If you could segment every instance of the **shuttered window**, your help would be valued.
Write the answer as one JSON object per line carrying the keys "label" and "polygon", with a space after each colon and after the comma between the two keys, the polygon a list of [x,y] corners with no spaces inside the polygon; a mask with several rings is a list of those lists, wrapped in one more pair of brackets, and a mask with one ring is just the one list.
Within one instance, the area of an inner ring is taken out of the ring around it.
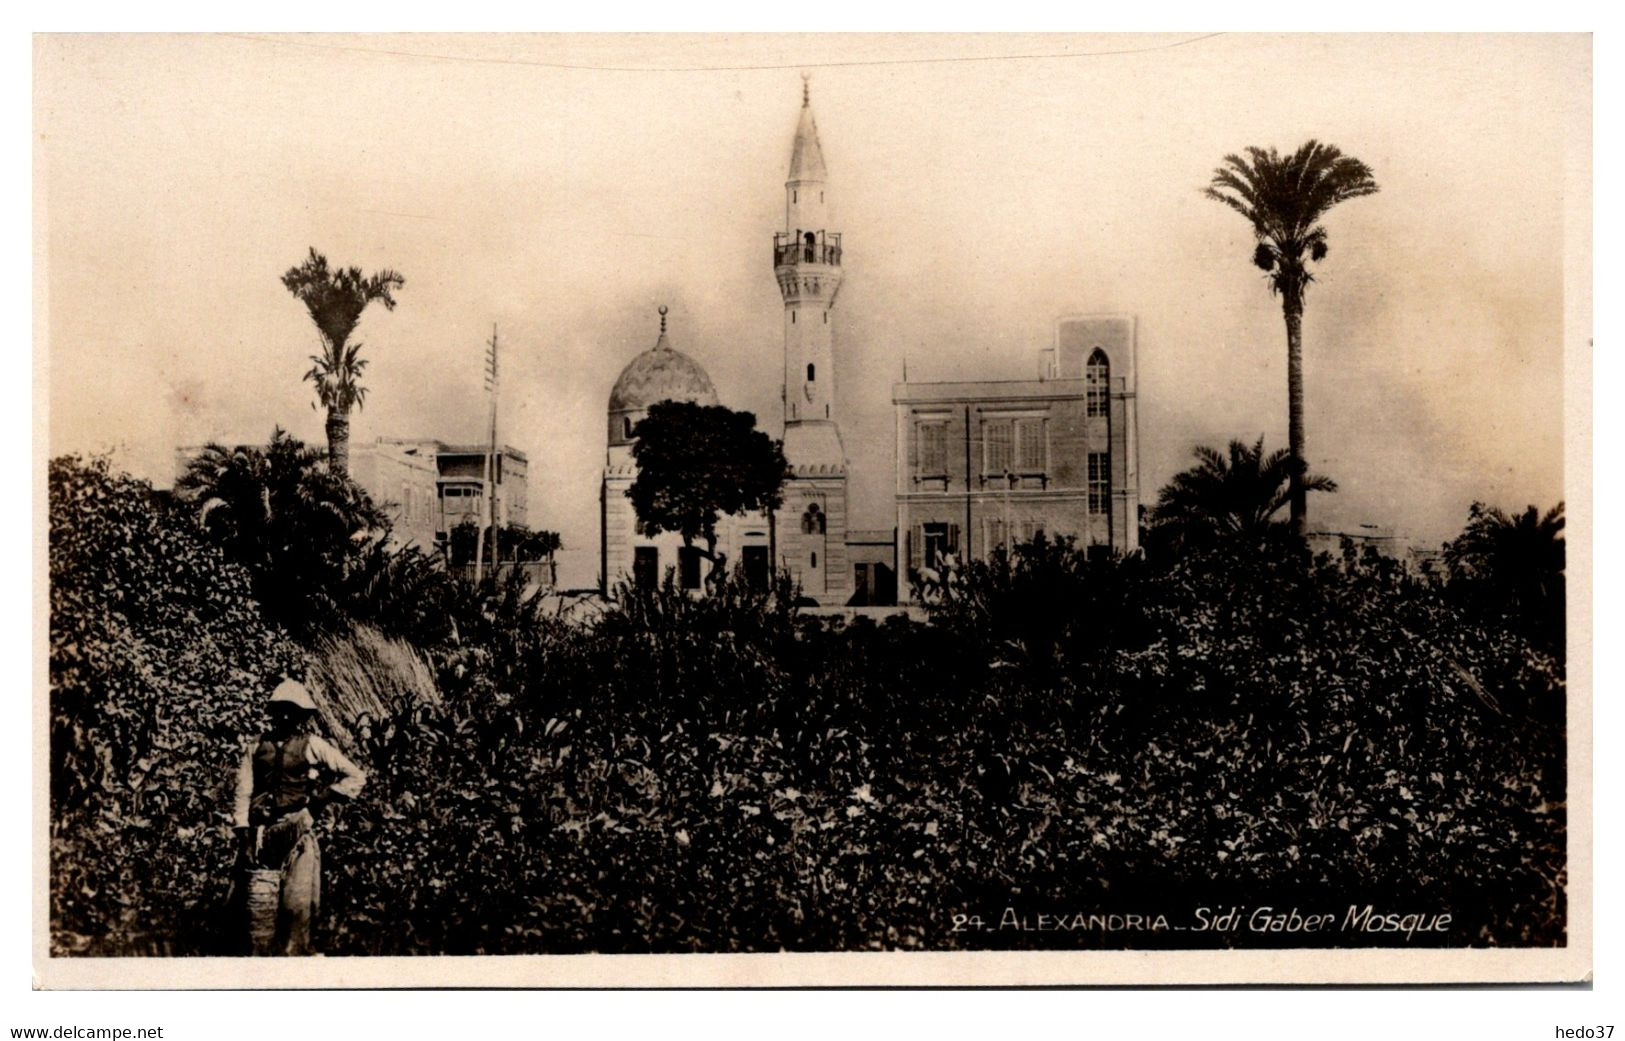
{"label": "shuttered window", "polygon": [[1044,428],[1042,419],[1032,418],[1016,420],[1016,446],[1017,450],[1016,469],[1024,473],[1042,472],[1046,469]]}
{"label": "shuttered window", "polygon": [[1013,468],[1013,443],[1012,422],[1007,419],[993,419],[983,421],[984,453],[984,474],[991,477],[1000,477]]}
{"label": "shuttered window", "polygon": [[919,446],[918,473],[922,476],[936,476],[945,475],[947,471],[947,434],[946,423],[939,421],[921,422],[917,428]]}

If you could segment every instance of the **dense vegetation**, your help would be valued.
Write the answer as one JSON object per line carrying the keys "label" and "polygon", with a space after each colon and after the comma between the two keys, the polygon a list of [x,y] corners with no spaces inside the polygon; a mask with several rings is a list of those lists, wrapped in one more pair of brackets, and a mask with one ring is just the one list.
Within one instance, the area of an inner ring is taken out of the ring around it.
{"label": "dense vegetation", "polygon": [[[222,925],[231,763],[270,676],[297,669],[319,689],[328,726],[372,776],[362,798],[330,819],[324,845],[326,950],[340,954],[1313,944],[1555,945],[1565,939],[1564,685],[1561,646],[1527,625],[1530,595],[1501,611],[1490,600],[1492,567],[1465,551],[1452,581],[1421,580],[1378,558],[1312,559],[1292,539],[1249,535],[1158,559],[1101,560],[1041,537],[1011,557],[973,563],[927,622],[806,617],[786,585],[756,593],[735,577],[700,600],[672,587],[631,591],[595,618],[571,620],[516,581],[469,586],[419,556],[391,556],[362,539],[328,592],[345,624],[297,643],[254,600],[254,580],[187,504],[168,504],[100,464],[63,458],[51,468],[52,937],[63,953],[206,952],[229,949]],[[1196,907],[1241,905],[1342,913],[1353,902],[1382,912],[1450,912],[1449,930],[1424,935],[1001,930],[1009,909],[1032,925],[1040,914],[1134,913],[1191,925]]]}

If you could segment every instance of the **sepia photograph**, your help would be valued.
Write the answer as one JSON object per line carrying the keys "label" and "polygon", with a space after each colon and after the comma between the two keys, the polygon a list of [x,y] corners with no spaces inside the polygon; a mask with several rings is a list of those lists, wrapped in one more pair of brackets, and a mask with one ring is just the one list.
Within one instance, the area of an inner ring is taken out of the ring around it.
{"label": "sepia photograph", "polygon": [[995,986],[1197,983],[1575,983],[1591,974],[1590,422],[1592,39],[1585,34],[38,34],[33,40],[36,467],[44,473],[34,731],[34,974],[45,988]]}

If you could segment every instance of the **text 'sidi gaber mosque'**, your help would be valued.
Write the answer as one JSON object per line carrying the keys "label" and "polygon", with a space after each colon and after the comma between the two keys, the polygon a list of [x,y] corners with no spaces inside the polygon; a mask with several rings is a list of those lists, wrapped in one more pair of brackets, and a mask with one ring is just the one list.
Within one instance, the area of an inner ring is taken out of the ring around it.
{"label": "text 'sidi gaber mosque'", "polygon": [[[785,188],[785,225],[772,236],[772,262],[784,305],[783,446],[791,471],[776,518],[776,562],[821,606],[889,604],[909,597],[909,577],[1047,533],[1126,553],[1137,547],[1138,466],[1134,371],[1136,327],[1131,315],[1091,315],[1059,319],[1053,344],[1041,352],[1037,379],[895,384],[892,399],[896,416],[894,528],[877,531],[849,529],[849,464],[835,403],[839,343],[836,301],[844,277],[842,232],[831,227],[832,194],[808,91],[804,85]],[[672,568],[681,587],[700,589],[708,565],[675,534],[644,535],[626,493],[637,475],[632,453],[637,424],[653,404],[667,400],[719,405],[717,391],[700,363],[674,346],[663,306],[655,345],[627,363],[608,396],[607,460],[601,487],[601,581],[610,596],[620,582],[656,583]],[[755,581],[765,582],[770,570],[769,527],[765,513],[721,518],[716,549]]]}

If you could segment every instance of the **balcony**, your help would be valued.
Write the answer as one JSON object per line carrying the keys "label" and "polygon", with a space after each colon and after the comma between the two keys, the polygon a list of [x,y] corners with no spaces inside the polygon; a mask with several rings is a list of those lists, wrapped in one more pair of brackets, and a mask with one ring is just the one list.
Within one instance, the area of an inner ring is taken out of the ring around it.
{"label": "balcony", "polygon": [[781,232],[774,235],[773,252],[775,267],[809,264],[839,266],[841,254],[841,235],[837,233],[804,233],[799,236]]}

